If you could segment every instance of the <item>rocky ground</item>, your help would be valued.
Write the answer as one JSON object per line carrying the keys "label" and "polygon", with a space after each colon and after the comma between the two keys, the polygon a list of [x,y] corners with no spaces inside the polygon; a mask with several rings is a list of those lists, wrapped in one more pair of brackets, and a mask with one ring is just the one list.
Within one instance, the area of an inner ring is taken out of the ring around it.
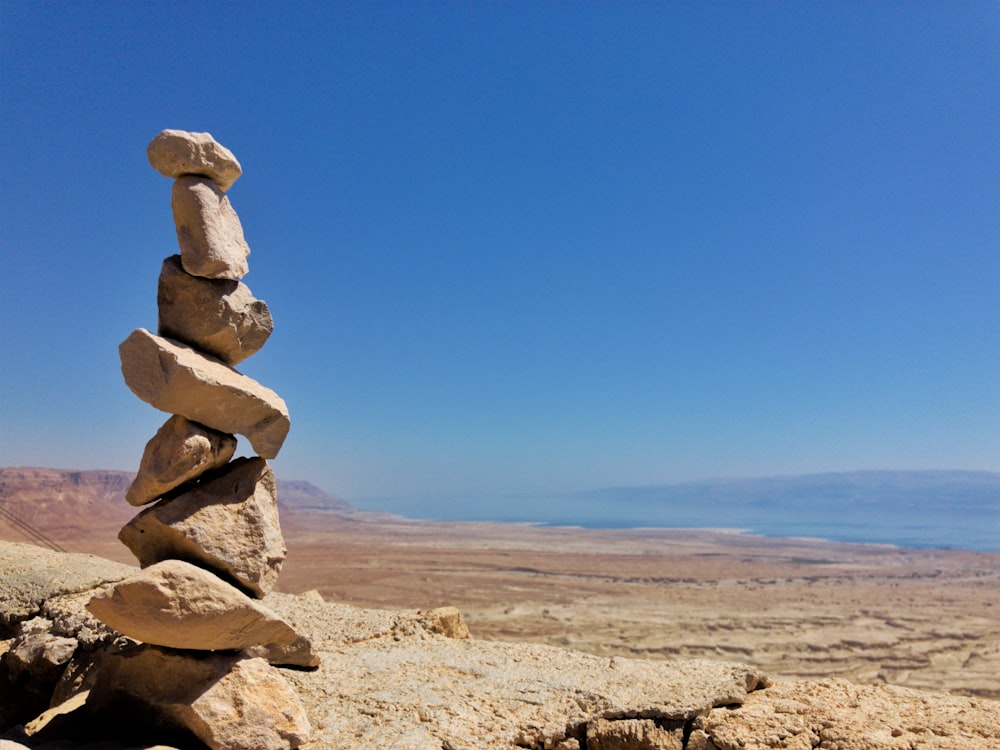
{"label": "rocky ground", "polygon": [[[837,679],[772,683],[756,667],[714,660],[655,660],[600,656],[538,644],[515,644],[468,638],[456,611],[374,610],[325,601],[317,591],[301,596],[271,593],[264,602],[310,636],[324,663],[316,670],[284,670],[302,698],[314,730],[307,750],[371,747],[440,750],[444,748],[586,750],[730,750],[754,748],[993,748],[1000,744],[1000,703],[992,700],[886,686],[863,686]],[[91,590],[130,573],[129,568],[88,556],[68,556],[25,545],[0,543],[0,603],[8,631],[37,613],[49,616],[62,637],[73,633],[84,643],[100,626],[81,609]],[[96,727],[86,719],[86,705],[75,704],[30,735],[18,727],[9,728],[0,748],[23,746],[44,750],[152,748],[161,737],[132,737],[130,744],[98,742],[92,737],[113,730],[113,722]],[[171,739],[171,747],[196,748],[183,737]],[[0,653],[9,649],[13,640],[0,640]]]}

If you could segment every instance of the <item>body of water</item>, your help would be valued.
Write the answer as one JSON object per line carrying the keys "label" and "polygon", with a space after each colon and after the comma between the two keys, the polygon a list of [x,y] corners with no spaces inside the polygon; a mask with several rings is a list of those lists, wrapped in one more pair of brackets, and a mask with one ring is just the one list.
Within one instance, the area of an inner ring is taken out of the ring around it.
{"label": "body of water", "polygon": [[595,528],[738,528],[754,534],[777,537],[810,537],[834,541],[885,544],[914,548],[945,548],[1000,552],[1000,474],[987,472],[934,471],[930,472],[860,472],[739,480],[719,480],[653,487],[618,487],[571,494],[466,498],[375,498],[357,503],[359,507],[432,520],[522,522]]}

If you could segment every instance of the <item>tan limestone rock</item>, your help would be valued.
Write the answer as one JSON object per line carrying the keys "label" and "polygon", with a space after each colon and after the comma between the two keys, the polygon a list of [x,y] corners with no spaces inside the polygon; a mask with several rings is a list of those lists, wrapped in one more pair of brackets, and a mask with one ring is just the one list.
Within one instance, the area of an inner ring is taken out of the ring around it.
{"label": "tan limestone rock", "polygon": [[59,636],[51,632],[52,622],[45,618],[37,617],[22,623],[9,651],[3,657],[4,665],[15,679],[21,679],[23,674],[33,681],[52,680],[57,678],[63,667],[73,656],[79,643],[75,638]]}
{"label": "tan limestone rock", "polygon": [[122,528],[119,538],[136,556],[143,568],[169,558],[185,560],[219,572],[258,597],[273,589],[285,557],[286,549],[280,528],[273,471],[262,458],[240,458],[207,476],[188,492],[165,499],[143,511]]}
{"label": "tan limestone rock", "polygon": [[765,690],[749,695],[739,708],[715,708],[696,720],[691,736],[699,750],[769,750],[773,748],[837,748],[841,750],[909,750],[920,747],[929,750],[984,750],[1000,747],[1000,703],[992,700],[926,692],[889,685],[858,685],[839,678],[812,681],[777,682]]}
{"label": "tan limestone rock", "polygon": [[242,168],[231,151],[217,142],[210,133],[200,133],[169,129],[160,132],[147,146],[147,156],[152,167],[165,176],[175,178],[186,175],[200,175],[212,179],[224,192],[241,176]]}
{"label": "tan limestone rock", "polygon": [[422,623],[431,631],[452,638],[463,639],[470,638],[470,632],[458,608],[450,606],[436,608],[426,612],[421,612]]}
{"label": "tan limestone rock", "polygon": [[241,279],[248,271],[248,257],[250,253],[238,216],[223,191],[208,178],[185,175],[176,179],[172,191],[172,208],[183,267],[190,274],[207,278],[228,279]]}
{"label": "tan limestone rock", "polygon": [[684,722],[675,722],[676,727],[662,727],[650,719],[624,719],[612,721],[600,719],[588,724],[586,750],[684,750]]}
{"label": "tan limestone rock", "polygon": [[273,321],[266,302],[255,299],[247,286],[237,281],[225,279],[209,279],[187,273],[182,266],[180,256],[174,255],[164,260],[159,278],[158,289],[159,335],[177,340],[218,358],[233,366],[255,353],[263,346],[273,329]]}
{"label": "tan limestone rock", "polygon": [[120,582],[93,597],[86,608],[106,625],[133,639],[150,644],[180,649],[203,650],[239,650],[262,644],[266,649],[262,652],[280,663],[311,667],[318,666],[318,658],[312,653],[309,641],[275,613],[209,572],[181,560],[167,560],[146,568],[131,578]]}
{"label": "tan limestone rock", "polygon": [[300,746],[310,737],[311,727],[299,697],[277,669],[262,659],[235,655],[172,651],[141,644],[107,656],[100,661],[87,702],[88,709],[100,715],[119,715],[121,705],[130,706],[135,720],[148,722],[151,727],[186,728],[213,750],[289,750]]}
{"label": "tan limestone rock", "polygon": [[120,580],[131,574],[134,568],[90,555],[61,553],[34,545],[2,541],[0,545],[0,627],[6,628],[35,616],[49,600],[72,593],[87,591],[105,583]]}
{"label": "tan limestone rock", "polygon": [[226,464],[233,456],[237,443],[234,436],[209,428],[175,414],[163,425],[146,445],[136,477],[126,494],[126,499],[132,506],[141,506],[194,479],[209,470]]}
{"label": "tan limestone rock", "polygon": [[123,375],[128,386],[139,398],[160,410],[179,415],[222,432],[245,435],[257,453],[264,458],[272,458],[277,455],[290,427],[287,405],[276,393],[234,370],[218,360],[203,354],[186,345],[153,334],[141,328],[133,332],[119,347]]}
{"label": "tan limestone rock", "polygon": [[[409,750],[440,750],[444,748],[577,750],[587,746],[587,732],[604,720],[618,736],[630,721],[650,721],[671,733],[682,720],[688,732],[687,750],[794,748],[992,750],[1000,747],[1000,704],[995,700],[882,685],[859,685],[832,679],[770,684],[755,667],[715,661],[612,658],[536,644],[448,638],[430,631],[426,616],[414,610],[369,610],[310,596],[271,592],[263,602],[298,631],[308,633],[324,664],[317,670],[282,670],[283,678],[296,688],[314,726],[310,749],[405,748]],[[97,586],[108,579],[108,562],[92,556],[60,554],[31,545],[0,541],[0,616],[9,605],[22,612],[22,603],[39,595],[38,571],[64,575],[58,588],[45,587],[67,607],[84,608],[77,585]],[[76,735],[72,745],[27,744],[40,750],[125,750],[121,745],[75,747]],[[126,745],[131,750],[166,741],[166,734],[142,717],[148,743]],[[101,668],[78,668],[92,679],[57,697],[52,706],[91,686]],[[112,708],[107,725],[89,716],[88,726],[115,726],[134,711]],[[171,669],[172,662],[145,662],[137,680]],[[200,691],[197,686],[178,694],[179,701]],[[45,707],[15,720],[25,724]],[[230,658],[229,653],[206,656],[210,659]],[[75,593],[64,593],[71,577]],[[116,564],[114,570],[136,571]]]}

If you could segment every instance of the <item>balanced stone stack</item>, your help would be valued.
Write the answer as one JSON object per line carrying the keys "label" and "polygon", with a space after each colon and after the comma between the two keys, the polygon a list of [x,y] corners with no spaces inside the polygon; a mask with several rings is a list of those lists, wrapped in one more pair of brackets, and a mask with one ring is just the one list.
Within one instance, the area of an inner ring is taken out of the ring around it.
{"label": "balanced stone stack", "polygon": [[[135,506],[151,504],[123,528],[118,537],[136,556],[144,570],[92,599],[87,608],[96,618],[139,644],[125,649],[118,660],[100,666],[106,675],[103,701],[141,705],[163,727],[189,729],[214,750],[259,750],[297,747],[306,740],[310,727],[299,699],[274,664],[310,668],[319,664],[308,639],[259,601],[274,587],[286,553],[278,518],[275,478],[266,460],[277,456],[291,424],[284,400],[233,367],[262,348],[274,327],[269,310],[240,280],[247,272],[249,251],[239,219],[225,193],[243,171],[235,157],[208,134],[165,129],[152,140],[147,151],[152,168],[173,179],[172,206],[181,254],[164,259],[158,283],[158,336],[138,328],[119,346],[125,384],[143,401],[172,415],[147,444],[126,501]],[[245,436],[257,456],[233,459],[238,434]]]}

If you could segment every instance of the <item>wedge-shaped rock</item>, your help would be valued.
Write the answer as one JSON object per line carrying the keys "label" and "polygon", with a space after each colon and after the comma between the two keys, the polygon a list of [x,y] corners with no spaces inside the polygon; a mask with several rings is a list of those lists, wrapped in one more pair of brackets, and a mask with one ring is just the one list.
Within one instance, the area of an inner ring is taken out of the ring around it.
{"label": "wedge-shaped rock", "polygon": [[163,495],[186,482],[193,480],[208,470],[224,465],[233,457],[237,443],[236,438],[232,435],[208,428],[179,415],[173,415],[146,445],[136,477],[126,494],[126,499],[132,506],[141,506]]}
{"label": "wedge-shaped rock", "polygon": [[240,220],[224,192],[209,178],[187,176],[176,179],[172,191],[172,208],[183,267],[191,274],[208,278],[241,279],[248,271],[248,258],[250,249],[245,240]]}
{"label": "wedge-shaped rock", "polygon": [[[288,750],[298,747],[309,739],[311,728],[301,701],[279,671],[262,659],[228,654],[203,654],[188,651],[174,652],[147,645],[138,645],[100,659],[87,702],[87,710],[101,716],[124,718],[151,728],[187,729],[213,750]],[[122,717],[121,706],[130,706],[130,715]]]}
{"label": "wedge-shaped rock", "polygon": [[150,567],[94,596],[86,608],[106,625],[133,639],[150,644],[181,649],[204,650],[240,650],[260,645],[265,648],[260,654],[272,656],[280,663],[309,667],[318,666],[319,660],[312,651],[310,642],[276,614],[209,572],[181,560],[166,560]]}
{"label": "wedge-shaped rock", "polygon": [[190,491],[163,500],[140,513],[121,529],[118,537],[136,556],[143,568],[170,558],[185,560],[216,571],[259,598],[273,588],[286,554],[286,550],[279,523],[274,474],[265,461],[259,458],[239,458],[219,470],[207,475]]}
{"label": "wedge-shaped rock", "polygon": [[277,455],[290,427],[287,405],[276,393],[232,369],[217,359],[203,354],[186,345],[158,336],[140,328],[133,332],[119,347],[123,375],[127,385],[139,398],[162,411],[183,416],[224,433],[241,434],[247,437],[257,454],[265,458],[272,458]]}
{"label": "wedge-shaped rock", "polygon": [[165,176],[175,178],[186,175],[200,175],[212,179],[224,192],[238,179],[242,172],[241,166],[231,151],[217,142],[210,133],[200,133],[169,129],[160,132],[150,143],[147,148],[147,156],[152,167]]}
{"label": "wedge-shaped rock", "polygon": [[258,351],[265,344],[273,329],[273,322],[267,303],[254,298],[249,288],[240,282],[226,279],[209,279],[187,273],[183,268],[179,254],[164,260],[159,278],[158,289],[159,335],[182,341],[231,365],[235,365]]}

